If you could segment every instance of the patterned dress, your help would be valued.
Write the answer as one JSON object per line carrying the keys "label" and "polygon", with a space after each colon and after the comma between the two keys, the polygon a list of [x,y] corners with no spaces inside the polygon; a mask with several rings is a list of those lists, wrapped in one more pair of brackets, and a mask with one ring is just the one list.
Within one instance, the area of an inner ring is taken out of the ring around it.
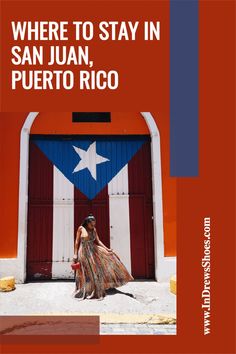
{"label": "patterned dress", "polygon": [[81,238],[80,244],[78,252],[78,257],[81,267],[75,271],[75,290],[71,296],[78,298],[82,300],[86,298],[90,299],[92,298],[103,299],[106,294],[105,289],[114,288],[121,286],[134,279],[116,254],[109,252],[95,242],[96,236],[94,231],[88,233],[88,238],[82,237]]}

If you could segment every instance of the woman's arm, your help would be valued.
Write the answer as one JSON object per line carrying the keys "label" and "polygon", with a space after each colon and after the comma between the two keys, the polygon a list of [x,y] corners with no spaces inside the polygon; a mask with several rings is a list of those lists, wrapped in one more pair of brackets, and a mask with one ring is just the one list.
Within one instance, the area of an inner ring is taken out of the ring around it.
{"label": "woman's arm", "polygon": [[78,251],[80,242],[80,238],[82,231],[82,227],[80,226],[77,231],[75,243],[74,249],[74,253],[73,260],[76,261],[78,260]]}
{"label": "woman's arm", "polygon": [[104,248],[109,252],[113,252],[113,250],[108,248],[108,247],[105,246],[99,238],[98,234],[96,229],[94,229],[96,238],[96,243],[100,246]]}

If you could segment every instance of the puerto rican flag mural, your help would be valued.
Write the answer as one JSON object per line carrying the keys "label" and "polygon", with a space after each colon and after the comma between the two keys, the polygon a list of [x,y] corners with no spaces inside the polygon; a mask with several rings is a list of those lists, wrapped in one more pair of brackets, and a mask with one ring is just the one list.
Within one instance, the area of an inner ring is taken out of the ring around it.
{"label": "puerto rican flag mural", "polygon": [[137,278],[153,278],[154,272],[152,210],[152,186],[150,150],[150,136],[31,136],[30,141],[29,172],[29,189],[27,259],[27,275],[29,279],[66,279],[75,278],[70,266],[74,251],[74,242],[77,228],[89,213],[93,213],[97,220],[97,231],[102,242],[115,250],[129,271]]}

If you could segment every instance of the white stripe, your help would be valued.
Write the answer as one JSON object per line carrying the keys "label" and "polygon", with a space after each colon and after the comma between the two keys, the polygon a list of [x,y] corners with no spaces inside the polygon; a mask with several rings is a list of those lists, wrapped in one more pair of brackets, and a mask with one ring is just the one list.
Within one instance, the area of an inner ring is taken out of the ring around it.
{"label": "white stripe", "polygon": [[130,237],[130,227],[129,206],[128,183],[128,164],[108,183],[109,204],[110,226],[110,245],[118,255],[126,267],[129,272],[131,272],[131,260]]}
{"label": "white stripe", "polygon": [[71,269],[70,263],[74,252],[74,186],[54,165],[53,174],[53,248],[52,261],[53,259],[52,268],[52,278],[74,278],[74,273]]}

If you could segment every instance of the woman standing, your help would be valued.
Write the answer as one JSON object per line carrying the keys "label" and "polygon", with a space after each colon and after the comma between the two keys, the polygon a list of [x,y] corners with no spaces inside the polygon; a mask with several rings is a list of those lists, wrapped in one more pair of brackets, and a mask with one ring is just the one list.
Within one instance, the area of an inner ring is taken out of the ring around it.
{"label": "woman standing", "polygon": [[100,240],[95,227],[96,223],[95,217],[90,214],[84,221],[82,225],[78,227],[75,244],[73,262],[75,263],[80,262],[80,267],[75,272],[75,277],[76,287],[73,293],[74,297],[83,299],[87,298],[89,299],[93,298],[102,299],[106,294],[105,289],[114,288],[121,286],[134,279],[114,251],[106,247]]}

